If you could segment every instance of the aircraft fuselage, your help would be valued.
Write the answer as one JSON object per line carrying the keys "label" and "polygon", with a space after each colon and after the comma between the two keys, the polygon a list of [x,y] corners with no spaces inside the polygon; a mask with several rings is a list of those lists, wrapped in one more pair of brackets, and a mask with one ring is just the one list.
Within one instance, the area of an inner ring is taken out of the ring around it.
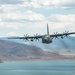
{"label": "aircraft fuselage", "polygon": [[47,44],[52,43],[52,38],[48,35],[44,35],[42,38],[42,43],[46,43]]}

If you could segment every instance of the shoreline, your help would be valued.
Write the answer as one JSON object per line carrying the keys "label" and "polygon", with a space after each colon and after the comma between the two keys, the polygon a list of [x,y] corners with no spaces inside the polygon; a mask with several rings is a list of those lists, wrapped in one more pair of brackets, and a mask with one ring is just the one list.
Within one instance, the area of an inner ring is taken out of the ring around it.
{"label": "shoreline", "polygon": [[72,53],[66,53],[68,54],[61,52],[63,53],[50,52],[49,54],[49,51],[47,55],[39,56],[19,56],[21,57],[17,56],[9,57],[10,58],[4,57],[0,59],[4,62],[7,61],[45,61],[58,60],[75,60],[75,52],[74,54]]}
{"label": "shoreline", "polygon": [[35,59],[31,60],[3,60],[2,64],[4,62],[12,62],[25,61],[69,61],[70,60],[75,61],[75,59],[42,59],[44,60],[38,59]]}

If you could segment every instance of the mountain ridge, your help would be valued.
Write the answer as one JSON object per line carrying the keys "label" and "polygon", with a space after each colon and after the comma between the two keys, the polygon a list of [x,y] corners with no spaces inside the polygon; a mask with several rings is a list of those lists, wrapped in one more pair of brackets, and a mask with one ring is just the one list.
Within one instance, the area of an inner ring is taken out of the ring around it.
{"label": "mountain ridge", "polygon": [[[68,50],[67,48],[69,47],[63,48],[60,43],[60,41],[59,43],[57,38],[56,41],[51,44],[43,44],[38,42],[34,43],[36,42],[31,42],[31,44],[28,40],[27,44],[25,44],[21,42],[22,43],[15,42],[15,39],[14,41],[12,40],[8,40],[4,39],[6,40],[1,39],[0,42],[0,59],[4,60],[4,61],[8,60],[9,61],[24,60],[51,60],[55,59],[53,60],[60,59],[75,59],[75,55],[74,52],[71,52],[70,51],[68,53],[66,50]],[[71,44],[70,47],[71,45],[73,48],[70,48],[69,50],[71,49],[74,49],[73,51],[75,50],[75,48],[75,47],[74,47],[73,47],[74,46],[75,46],[74,41],[75,39],[74,37],[71,42],[73,42],[73,44],[73,46],[72,46]],[[67,52],[63,53],[65,52],[60,52],[61,50],[61,47]],[[43,49],[47,48],[45,49],[49,49],[47,50],[43,50],[42,46],[46,47]],[[57,49],[57,46],[60,46],[61,46],[59,49],[58,47]],[[65,40],[68,38],[64,39]]]}

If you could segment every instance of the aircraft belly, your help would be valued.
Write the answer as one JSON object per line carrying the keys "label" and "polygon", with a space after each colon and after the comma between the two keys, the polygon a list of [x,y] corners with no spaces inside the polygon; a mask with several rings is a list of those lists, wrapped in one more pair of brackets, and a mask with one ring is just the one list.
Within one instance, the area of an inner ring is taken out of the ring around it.
{"label": "aircraft belly", "polygon": [[48,39],[42,39],[42,43],[48,43],[46,44],[52,43],[52,40]]}

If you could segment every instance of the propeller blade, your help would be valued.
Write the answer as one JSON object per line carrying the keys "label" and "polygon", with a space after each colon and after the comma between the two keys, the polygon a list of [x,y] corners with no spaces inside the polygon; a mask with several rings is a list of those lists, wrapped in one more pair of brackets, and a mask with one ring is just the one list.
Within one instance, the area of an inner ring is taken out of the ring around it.
{"label": "propeller blade", "polygon": [[59,37],[57,37],[58,32],[54,32],[55,38],[55,39]]}
{"label": "propeller blade", "polygon": [[34,35],[35,38],[33,38],[37,41],[38,40],[39,41],[38,37],[37,39],[38,34],[37,33],[35,34]]}

